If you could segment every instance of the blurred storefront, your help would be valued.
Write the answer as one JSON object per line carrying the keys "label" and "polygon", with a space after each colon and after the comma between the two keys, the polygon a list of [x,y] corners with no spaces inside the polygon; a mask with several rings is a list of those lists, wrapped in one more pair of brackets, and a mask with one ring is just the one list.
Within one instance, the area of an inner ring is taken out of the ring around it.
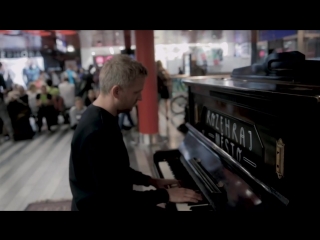
{"label": "blurred storefront", "polygon": [[[171,74],[177,74],[183,70],[185,74],[190,74],[190,67],[193,62],[207,74],[231,72],[235,68],[251,65],[252,43],[252,35],[253,30],[154,30],[155,44],[155,60],[161,60],[163,64]],[[262,61],[272,52],[299,51],[305,54],[307,58],[320,58],[320,30],[256,30],[257,38],[257,43],[256,56],[257,61]],[[91,64],[95,64],[111,55],[121,53],[124,48],[124,37],[123,30],[80,30],[82,65],[86,68]],[[135,50],[135,43],[134,30],[131,30],[131,49]]]}
{"label": "blurred storefront", "polygon": [[[72,30],[0,30],[0,60],[3,64],[3,71],[5,78],[10,78],[15,83],[21,85],[25,85],[25,78],[24,73],[26,72],[25,68],[31,68],[38,70],[33,72],[35,72],[39,75],[40,71],[49,70],[56,70],[58,71],[63,70],[65,61],[71,60],[80,62],[80,43],[76,31]],[[33,78],[37,78],[36,74]]]}

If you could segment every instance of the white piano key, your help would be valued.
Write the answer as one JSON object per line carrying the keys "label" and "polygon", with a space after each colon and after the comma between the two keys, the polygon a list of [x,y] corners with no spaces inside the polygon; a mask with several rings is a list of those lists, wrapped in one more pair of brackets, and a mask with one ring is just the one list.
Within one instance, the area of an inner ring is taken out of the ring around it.
{"label": "white piano key", "polygon": [[165,161],[161,161],[163,162],[159,162],[159,167],[164,177],[164,179],[175,179],[175,178],[167,162]]}
{"label": "white piano key", "polygon": [[[168,163],[169,162],[163,161],[161,162],[159,162],[159,166],[160,170],[162,173],[164,177],[164,179],[175,179],[175,178],[172,172]],[[207,204],[192,205],[190,207],[188,204],[184,203],[178,203],[180,204],[175,204],[178,211],[191,211],[191,209],[190,208],[194,206],[197,207],[195,206],[209,205]]]}
{"label": "white piano key", "polygon": [[183,204],[176,204],[176,207],[178,211],[191,211],[190,206],[187,204],[181,203]]}

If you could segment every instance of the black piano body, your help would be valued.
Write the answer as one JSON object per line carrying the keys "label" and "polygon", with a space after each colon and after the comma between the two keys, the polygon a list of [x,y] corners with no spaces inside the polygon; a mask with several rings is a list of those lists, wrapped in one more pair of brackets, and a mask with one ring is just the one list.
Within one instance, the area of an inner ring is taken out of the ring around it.
{"label": "black piano body", "polygon": [[[164,177],[158,164],[162,161],[166,161],[171,165],[181,166],[176,168],[184,168],[215,211],[226,211],[241,210],[248,211],[263,210],[311,209],[317,205],[314,201],[318,186],[318,171],[316,164],[320,158],[320,147],[319,143],[320,129],[319,103],[320,97],[320,68],[318,62],[301,60],[293,63],[289,61],[285,66],[277,64],[272,70],[271,60],[288,57],[289,55],[271,55],[266,65],[270,69],[260,72],[265,66],[253,66],[240,69],[235,69],[230,79],[219,80],[214,79],[184,80],[189,89],[189,122],[187,126],[189,130],[179,148],[175,150],[155,152],[154,161],[159,176]],[[298,70],[292,72],[290,68],[297,68],[297,62],[300,63]],[[174,169],[174,174],[180,170]],[[276,73],[278,67],[280,73]]]}

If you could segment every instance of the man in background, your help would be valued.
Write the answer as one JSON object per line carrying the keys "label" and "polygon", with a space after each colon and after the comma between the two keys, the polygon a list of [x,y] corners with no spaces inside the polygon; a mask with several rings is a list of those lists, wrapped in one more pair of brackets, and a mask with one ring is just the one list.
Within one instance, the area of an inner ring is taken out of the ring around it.
{"label": "man in background", "polygon": [[68,113],[71,108],[72,107],[74,106],[75,98],[75,88],[74,84],[70,84],[68,78],[64,78],[63,82],[59,84],[59,88],[60,96],[63,98],[65,106],[65,111],[64,116],[65,124],[69,123],[69,115]]}
{"label": "man in background", "polygon": [[[9,115],[8,116],[7,106],[4,99],[4,95],[6,94],[7,90],[6,83],[4,79],[2,74],[0,72],[0,118],[2,119],[4,127],[5,127],[8,133],[11,140],[14,141],[14,138],[12,124]],[[2,67],[2,64],[0,61],[0,71]]]}
{"label": "man in background", "polygon": [[75,130],[81,118],[87,107],[85,106],[84,105],[82,98],[78,97],[76,97],[75,100],[75,106],[73,106],[70,110],[69,114],[70,120],[70,125],[71,129]]}
{"label": "man in background", "polygon": [[37,65],[35,61],[32,59],[28,59],[26,66],[23,70],[23,77],[27,87],[30,83],[35,81],[39,78],[40,74],[40,69]]}

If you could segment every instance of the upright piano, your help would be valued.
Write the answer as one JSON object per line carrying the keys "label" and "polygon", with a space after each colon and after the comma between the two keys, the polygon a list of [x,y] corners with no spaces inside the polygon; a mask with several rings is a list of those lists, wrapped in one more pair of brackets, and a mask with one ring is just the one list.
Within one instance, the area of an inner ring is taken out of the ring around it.
{"label": "upright piano", "polygon": [[320,61],[305,61],[305,56],[298,52],[270,54],[264,64],[234,69],[230,78],[224,80],[211,78],[196,80],[185,80],[189,93],[189,120],[187,124],[188,131],[178,149],[154,152],[154,166],[159,177],[169,179],[175,178],[182,181],[182,187],[193,189],[201,192],[204,197],[203,201],[197,204],[187,203],[178,204],[168,203],[166,209],[176,211],[213,211],[217,212],[236,211],[303,210],[313,208],[317,205],[316,197],[319,171],[315,164],[319,161],[320,143],[320,120],[319,116],[320,84]]}

